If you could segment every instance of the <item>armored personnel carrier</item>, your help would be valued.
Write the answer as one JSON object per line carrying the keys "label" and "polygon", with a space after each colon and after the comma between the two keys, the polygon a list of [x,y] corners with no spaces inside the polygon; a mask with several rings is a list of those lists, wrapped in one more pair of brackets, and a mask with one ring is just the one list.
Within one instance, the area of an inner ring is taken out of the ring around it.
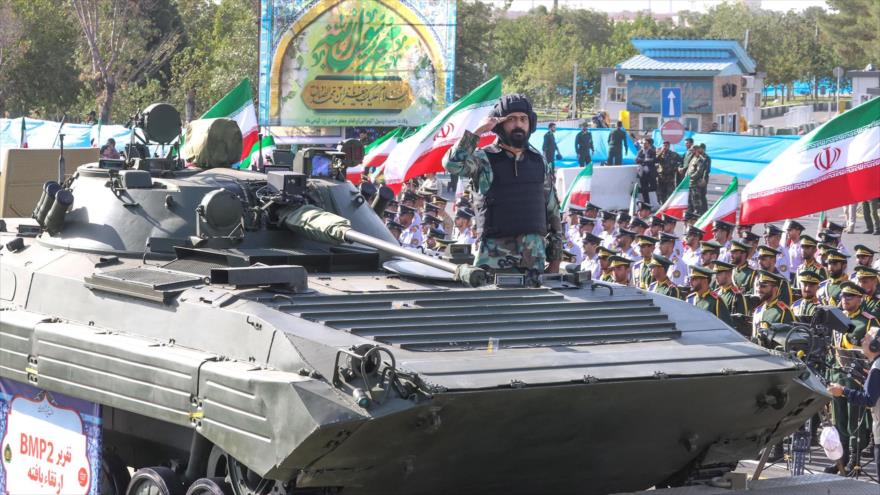
{"label": "armored personnel carrier", "polygon": [[[325,153],[320,171],[300,155],[293,170],[262,173],[222,168],[188,168],[178,159],[140,157],[81,165],[69,180],[48,182],[32,219],[6,219],[0,242],[0,378],[100,405],[103,448],[102,494],[274,494],[607,493],[697,482],[721,474],[797,429],[827,401],[818,378],[799,360],[755,346],[713,316],[677,300],[628,287],[592,282],[584,272],[544,277],[538,287],[528,286],[518,274],[495,274],[400,248],[361,194],[337,172],[349,157]],[[146,138],[163,142],[179,132],[149,125],[180,122],[173,108],[161,104],[146,110],[142,124]]]}

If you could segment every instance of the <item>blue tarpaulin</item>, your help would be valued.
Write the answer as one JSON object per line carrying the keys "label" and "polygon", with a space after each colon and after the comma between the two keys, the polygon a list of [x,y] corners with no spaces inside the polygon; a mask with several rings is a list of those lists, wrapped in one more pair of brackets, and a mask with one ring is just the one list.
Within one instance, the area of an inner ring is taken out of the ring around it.
{"label": "blue tarpaulin", "polygon": [[[99,147],[105,143],[108,138],[114,138],[120,152],[129,141],[131,130],[119,125],[103,125],[75,124],[67,123],[63,126],[64,142],[65,148],[78,148]],[[26,118],[25,121],[28,147],[32,148],[46,149],[59,146],[56,137],[60,124],[56,122]],[[18,148],[21,141],[21,118],[13,119],[0,119],[0,149],[13,148]]]}
{"label": "blue tarpaulin", "polygon": [[[557,144],[560,152],[564,158],[556,161],[557,167],[578,167],[575,151],[575,136],[581,130],[576,128],[565,128],[557,127],[555,134]],[[608,139],[611,129],[603,128],[590,128],[589,131],[593,137],[594,152],[592,156],[593,163],[599,164],[608,161]],[[627,136],[628,152],[625,148],[623,155],[623,164],[634,164],[637,151],[631,138]],[[539,127],[530,139],[530,144],[540,151],[543,144],[543,138],[547,131],[547,127]]]}

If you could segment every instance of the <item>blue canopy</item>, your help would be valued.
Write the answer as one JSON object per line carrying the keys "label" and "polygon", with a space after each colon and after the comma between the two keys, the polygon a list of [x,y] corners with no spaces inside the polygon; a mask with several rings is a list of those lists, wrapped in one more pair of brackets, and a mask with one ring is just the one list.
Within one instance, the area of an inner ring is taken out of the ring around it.
{"label": "blue canopy", "polygon": [[[577,158],[575,152],[575,137],[581,129],[575,128],[565,128],[557,127],[555,134],[556,142],[563,159],[556,161],[557,167],[578,167]],[[590,128],[589,131],[592,136],[594,148],[592,156],[593,163],[599,164],[608,160],[608,138],[612,129],[604,128]],[[623,164],[634,164],[637,150],[631,138],[627,134],[627,148],[623,153]],[[539,127],[530,139],[530,144],[539,150],[542,149],[544,135],[547,131],[547,127]]]}

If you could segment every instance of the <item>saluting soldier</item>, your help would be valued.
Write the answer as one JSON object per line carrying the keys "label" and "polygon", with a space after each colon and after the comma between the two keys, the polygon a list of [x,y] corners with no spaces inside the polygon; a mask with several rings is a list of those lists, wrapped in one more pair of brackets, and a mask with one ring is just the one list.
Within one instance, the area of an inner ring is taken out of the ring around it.
{"label": "saluting soldier", "polygon": [[758,259],[760,269],[778,275],[782,281],[779,286],[779,292],[778,299],[787,306],[791,303],[793,298],[787,275],[781,273],[777,267],[776,259],[781,254],[778,250],[766,245],[760,245],[758,248]]}
{"label": "saluting soldier", "polygon": [[[835,423],[848,454],[843,457],[848,458],[846,469],[849,473],[859,462],[860,450],[868,445],[867,423],[864,419],[865,408],[851,404],[844,400],[839,402],[836,397],[832,404],[832,410]],[[878,326],[876,318],[870,313],[863,311],[862,306],[864,293],[863,288],[848,280],[840,284],[840,293],[842,309],[851,322],[852,330],[841,336],[839,347],[846,350],[858,349],[866,334]],[[853,379],[840,374],[836,377],[839,384],[853,388],[855,384]],[[847,364],[838,359],[838,365]]]}
{"label": "saluting soldier", "polygon": [[646,290],[653,280],[652,272],[649,266],[657,239],[644,235],[638,235],[636,240],[641,258],[634,263],[633,268],[633,285]]}
{"label": "saluting soldier", "polygon": [[[730,313],[746,316],[750,314],[747,300],[741,290],[733,284],[732,277],[733,265],[720,260],[716,260],[713,265],[715,273],[716,292],[727,306]],[[750,330],[747,325],[738,324],[735,328],[746,337],[750,337]]]}
{"label": "saluting soldier", "polygon": [[687,302],[701,309],[708,311],[728,325],[732,325],[728,308],[718,295],[710,289],[710,281],[714,271],[708,268],[696,266],[691,266],[690,276],[692,292],[687,297]]}
{"label": "saluting soldier", "polygon": [[[804,261],[798,266],[798,274],[804,271],[812,271],[819,278],[820,282],[828,277],[827,270],[816,259],[816,253],[818,244],[818,240],[808,235],[804,234],[800,236],[800,250]],[[800,287],[800,276],[796,280],[796,287]]]}
{"label": "saluting soldier", "polygon": [[675,254],[674,247],[677,241],[679,240],[677,236],[665,232],[661,232],[659,245],[657,250],[660,253],[654,252],[670,260],[672,264],[667,270],[667,274],[674,284],[679,285],[685,284],[687,277],[687,267],[679,255]]}
{"label": "saluting soldier", "polygon": [[754,290],[756,271],[748,264],[748,258],[749,246],[739,241],[735,240],[731,242],[730,256],[731,254],[731,262],[734,266],[732,273],[733,283],[746,295],[752,294]]}
{"label": "saluting soldier", "polygon": [[601,245],[598,249],[599,266],[601,273],[598,279],[603,282],[613,282],[614,280],[610,264],[610,258],[616,254],[615,252]]}
{"label": "saluting soldier", "polygon": [[[857,263],[856,269],[860,266],[872,267],[874,260],[875,251],[862,244],[854,246],[855,255]],[[856,274],[855,270],[850,277],[851,281],[856,281]]]}
{"label": "saluting soldier", "polygon": [[630,271],[631,269],[632,260],[620,255],[616,254],[609,257],[610,266],[613,277],[613,281],[618,284],[627,286],[630,285],[631,277]]}
{"label": "saluting soldier", "polygon": [[842,283],[848,281],[847,272],[847,262],[848,256],[835,249],[826,249],[825,254],[829,278],[821,282],[819,287],[818,296],[824,304],[835,306],[840,302],[839,296]]}
{"label": "saluting soldier", "polygon": [[877,290],[878,284],[880,280],[880,271],[868,266],[857,266],[855,272],[858,284],[865,292],[863,303],[863,310],[872,314],[877,318],[880,318],[880,295]]}
{"label": "saluting soldier", "polygon": [[799,272],[797,277],[798,283],[801,289],[802,297],[793,303],[791,307],[794,314],[801,322],[809,322],[814,315],[818,306],[822,304],[817,296],[818,288],[822,280],[816,272],[807,267]]}
{"label": "saluting soldier", "polygon": [[648,290],[659,294],[678,299],[682,298],[681,290],[668,276],[668,272],[673,263],[670,259],[662,255],[654,254],[649,262],[649,266],[651,270],[651,274],[654,281],[649,285]]}
{"label": "saluting soldier", "polygon": [[780,299],[781,288],[788,282],[779,273],[766,270],[759,270],[757,277],[757,291],[760,302],[753,315],[752,321],[753,325],[752,337],[756,338],[760,329],[766,328],[775,323],[790,323],[794,321],[794,315],[789,306]]}

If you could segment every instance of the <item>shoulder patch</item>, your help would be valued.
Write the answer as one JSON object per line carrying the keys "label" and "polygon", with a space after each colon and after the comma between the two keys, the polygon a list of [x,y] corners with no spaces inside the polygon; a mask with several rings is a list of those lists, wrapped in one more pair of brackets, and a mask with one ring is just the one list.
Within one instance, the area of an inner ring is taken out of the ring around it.
{"label": "shoulder patch", "polygon": [[870,320],[871,319],[876,319],[876,317],[872,314],[866,311],[863,311],[861,315]]}
{"label": "shoulder patch", "polygon": [[788,310],[789,308],[785,303],[780,300],[778,300],[777,303],[777,307],[778,307],[783,310]]}

